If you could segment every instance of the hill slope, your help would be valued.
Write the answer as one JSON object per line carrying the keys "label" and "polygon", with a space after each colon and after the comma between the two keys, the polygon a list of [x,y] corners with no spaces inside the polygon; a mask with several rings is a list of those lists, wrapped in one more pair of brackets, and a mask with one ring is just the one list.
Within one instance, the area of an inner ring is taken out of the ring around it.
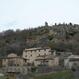
{"label": "hill slope", "polygon": [[9,53],[13,52],[14,53],[18,53],[16,54],[21,55],[23,51],[23,49],[31,47],[43,47],[41,46],[46,47],[44,46],[48,47],[48,46],[58,51],[71,51],[75,54],[79,54],[78,52],[79,52],[78,48],[79,50],[79,25],[70,23],[68,24],[62,23],[64,24],[58,24],[58,25],[56,24],[51,26],[50,27],[46,21],[45,25],[37,28],[34,28],[22,30],[18,30],[14,31],[12,30],[8,30],[4,32],[0,33],[0,56],[5,56]]}

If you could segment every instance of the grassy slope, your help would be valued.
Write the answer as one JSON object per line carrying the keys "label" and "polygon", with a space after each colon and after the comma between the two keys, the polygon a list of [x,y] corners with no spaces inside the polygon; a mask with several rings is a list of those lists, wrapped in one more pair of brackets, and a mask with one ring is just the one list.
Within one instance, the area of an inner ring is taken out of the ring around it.
{"label": "grassy slope", "polygon": [[33,79],[74,79],[72,72],[68,71],[61,71],[63,72],[59,72],[46,75],[38,76]]}
{"label": "grassy slope", "polygon": [[6,77],[1,77],[0,75],[0,79],[6,79]]}

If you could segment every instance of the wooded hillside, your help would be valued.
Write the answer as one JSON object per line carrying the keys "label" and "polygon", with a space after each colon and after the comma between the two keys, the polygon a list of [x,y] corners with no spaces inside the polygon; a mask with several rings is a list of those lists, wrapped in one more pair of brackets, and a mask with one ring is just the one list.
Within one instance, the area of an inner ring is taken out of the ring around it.
{"label": "wooded hillside", "polygon": [[42,26],[35,28],[20,30],[12,31],[14,30],[8,30],[0,33],[0,56],[5,56],[9,53],[18,53],[16,54],[21,55],[23,51],[23,49],[33,47],[41,47],[41,46],[45,47],[49,47],[49,46],[53,49],[54,49],[58,51],[70,51],[74,53],[75,54],[79,54],[79,25],[70,23],[68,24],[64,23],[62,24],[56,24],[55,22],[55,25],[49,26],[47,22],[46,21],[44,26]]}

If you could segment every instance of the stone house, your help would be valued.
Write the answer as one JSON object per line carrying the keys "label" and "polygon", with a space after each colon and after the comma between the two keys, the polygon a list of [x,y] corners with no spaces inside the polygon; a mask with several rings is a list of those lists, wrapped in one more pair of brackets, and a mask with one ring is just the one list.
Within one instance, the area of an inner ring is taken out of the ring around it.
{"label": "stone house", "polygon": [[37,66],[42,63],[46,63],[46,65],[53,66],[58,65],[59,64],[58,60],[59,62],[59,58],[55,56],[55,52],[53,52],[53,55],[50,48],[31,48],[29,49],[25,49],[23,52],[23,58],[27,59],[26,63],[29,63],[34,65]]}
{"label": "stone house", "polygon": [[67,52],[65,51],[61,52],[57,51],[56,53],[59,58],[59,65],[62,67],[64,67],[64,59],[66,59],[73,54],[71,53],[73,52]]}
{"label": "stone house", "polygon": [[23,64],[23,59],[19,56],[17,56],[17,54],[12,53],[10,54],[5,58],[3,60],[3,66],[22,66]]}
{"label": "stone house", "polygon": [[24,64],[26,59],[25,59],[21,57],[16,54],[12,53],[11,53],[6,57],[1,59],[2,61],[2,68],[4,72],[11,73],[25,73],[26,74],[27,73],[27,69],[25,65]]}
{"label": "stone house", "polygon": [[79,55],[70,55],[68,58],[64,59],[64,66],[67,68],[71,69],[73,67],[79,67]]}

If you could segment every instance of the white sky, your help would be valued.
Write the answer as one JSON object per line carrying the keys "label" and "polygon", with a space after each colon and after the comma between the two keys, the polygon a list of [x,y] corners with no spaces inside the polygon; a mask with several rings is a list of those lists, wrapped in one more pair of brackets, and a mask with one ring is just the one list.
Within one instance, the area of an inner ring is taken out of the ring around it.
{"label": "white sky", "polygon": [[79,24],[79,0],[0,0],[0,31],[1,31],[9,29],[22,29],[31,27],[35,27],[39,26],[44,25],[44,23],[46,20],[49,24],[50,25],[54,24],[55,22],[58,23],[60,22],[61,23],[65,22],[68,23],[70,22]]}

